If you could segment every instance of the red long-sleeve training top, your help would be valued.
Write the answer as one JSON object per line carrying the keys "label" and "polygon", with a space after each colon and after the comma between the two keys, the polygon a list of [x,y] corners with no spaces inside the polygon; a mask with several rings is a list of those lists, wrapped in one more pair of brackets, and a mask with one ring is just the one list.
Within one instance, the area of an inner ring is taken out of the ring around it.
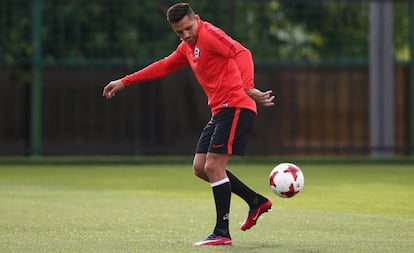
{"label": "red long-sleeve training top", "polygon": [[220,29],[207,22],[200,20],[198,30],[196,43],[193,46],[183,41],[178,45],[177,49],[168,56],[136,72],[122,78],[122,82],[127,86],[137,83],[159,79],[189,64],[208,98],[208,104],[213,114],[217,114],[222,108],[232,107],[245,108],[257,112],[255,101],[248,96],[244,90],[254,88],[254,69],[252,57],[250,51],[234,40],[226,34]]}

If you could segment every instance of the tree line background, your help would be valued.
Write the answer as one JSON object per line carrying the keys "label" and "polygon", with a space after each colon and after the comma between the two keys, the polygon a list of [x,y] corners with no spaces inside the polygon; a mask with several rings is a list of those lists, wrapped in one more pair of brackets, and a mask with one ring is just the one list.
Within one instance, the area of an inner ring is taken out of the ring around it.
{"label": "tree line background", "polygon": [[[255,59],[273,62],[303,60],[310,61],[333,60],[339,56],[344,59],[366,59],[368,50],[368,1],[288,1],[266,0],[255,1],[237,0],[222,1],[216,0],[190,1],[201,18],[217,25],[254,52]],[[114,62],[130,62],[152,60],[166,55],[171,52],[178,40],[165,20],[166,9],[176,1],[116,1],[106,0],[92,1],[70,0],[61,1],[45,0],[43,4],[43,19],[42,36],[43,46],[42,51],[45,64],[65,63],[72,61],[76,63],[95,60]],[[3,65],[10,66],[31,61],[31,37],[32,19],[30,6],[32,1],[19,0],[11,1],[4,0],[0,3],[2,35],[0,59]],[[398,61],[408,61],[409,57],[409,1],[395,1],[395,56]]]}
{"label": "tree line background", "polygon": [[[124,95],[126,102],[114,102],[111,108],[97,99],[88,97],[83,93],[97,92],[108,81],[133,71],[169,54],[179,42],[177,35],[172,32],[165,18],[167,8],[177,1],[109,0],[43,0],[41,16],[33,16],[34,1],[22,0],[2,0],[0,4],[0,69],[2,85],[10,93],[2,95],[0,107],[2,113],[1,136],[3,153],[30,153],[30,102],[33,60],[32,28],[35,19],[41,19],[41,64],[43,73],[42,124],[43,153],[112,153],[111,148],[99,150],[103,143],[113,143],[112,138],[105,136],[105,142],[88,146],[91,141],[110,134],[110,128],[124,133],[113,136],[119,142],[119,146],[114,153],[146,153],[137,143],[152,144],[149,153],[161,153],[170,152],[169,144],[180,143],[175,147],[176,153],[189,152],[188,144],[193,142],[173,139],[175,127],[184,129],[182,135],[194,131],[190,139],[194,142],[199,129],[190,130],[171,123],[162,102],[154,95],[162,89],[184,95],[183,108],[193,107],[204,96],[192,86],[195,82],[188,69],[171,76],[166,82],[182,83],[172,90],[162,85],[144,88],[133,95]],[[310,80],[314,72],[306,72],[316,67],[327,78],[326,68],[331,68],[328,72],[344,70],[351,72],[343,73],[348,89],[357,83],[367,84],[366,75],[360,78],[359,71],[366,71],[369,51],[368,13],[369,1],[292,1],[261,0],[257,1],[237,0],[222,1],[218,0],[189,1],[201,18],[220,27],[252,51],[256,64],[258,80],[270,82],[275,79],[281,81],[290,70],[293,75],[300,73]],[[406,67],[410,60],[410,1],[394,1],[394,53],[396,62]],[[290,133],[290,144],[283,148],[279,134],[274,134],[274,141],[256,152],[276,153],[281,151],[320,152],[321,147],[318,143],[315,150],[313,142],[322,136],[306,132],[312,122],[312,114],[307,114],[307,124],[293,131],[304,132],[304,147],[297,149],[297,134]],[[194,121],[197,127],[204,124],[205,116],[186,117],[180,114],[172,117],[186,123]],[[352,141],[344,146],[357,153],[368,149],[365,133],[354,149]],[[290,127],[297,123],[298,113],[295,105],[293,109],[276,115],[297,117],[289,121]],[[208,109],[183,109],[179,113],[203,115],[208,114]],[[134,115],[115,116],[120,107],[126,110],[135,106]],[[406,70],[401,70],[401,90],[403,95],[407,88]],[[321,150],[342,150],[341,145],[325,146]],[[323,76],[317,76],[320,84],[317,91],[324,92]],[[406,119],[402,119],[402,128],[402,139],[406,137]],[[298,100],[298,95],[292,91],[285,96]],[[339,133],[335,133],[329,142],[337,143]],[[138,115],[146,115],[143,120],[128,119]],[[110,115],[111,119],[99,118],[97,113]],[[262,120],[258,129],[274,120]],[[298,84],[289,79],[289,89]],[[276,70],[282,72],[276,77],[271,75]],[[354,106],[345,98],[348,109]],[[69,92],[79,95],[70,99]],[[152,113],[161,113],[159,117],[153,118]],[[273,126],[275,133],[284,131]],[[353,138],[348,129],[346,138]],[[366,92],[366,86],[360,88],[362,93]],[[62,143],[66,143],[69,148],[62,148]],[[360,109],[364,116],[366,109]],[[403,150],[406,144],[401,140]],[[87,91],[83,90],[91,82]],[[69,145],[74,139],[76,144]]]}

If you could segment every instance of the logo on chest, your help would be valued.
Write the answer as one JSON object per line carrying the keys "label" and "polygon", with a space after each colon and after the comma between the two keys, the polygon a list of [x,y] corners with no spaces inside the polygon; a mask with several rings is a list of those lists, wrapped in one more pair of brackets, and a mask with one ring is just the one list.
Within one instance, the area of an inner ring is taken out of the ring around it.
{"label": "logo on chest", "polygon": [[199,48],[197,47],[195,47],[194,50],[193,55],[195,60],[199,59],[200,55],[200,53],[201,53]]}

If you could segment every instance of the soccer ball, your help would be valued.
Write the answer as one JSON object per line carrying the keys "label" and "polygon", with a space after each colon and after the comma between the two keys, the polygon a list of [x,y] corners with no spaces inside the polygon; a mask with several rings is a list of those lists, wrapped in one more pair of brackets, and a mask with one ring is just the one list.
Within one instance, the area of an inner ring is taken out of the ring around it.
{"label": "soccer ball", "polygon": [[273,168],[269,176],[269,183],[272,190],[275,194],[281,197],[285,198],[289,198],[294,196],[302,190],[304,185],[304,175],[299,167],[291,163],[282,163]]}

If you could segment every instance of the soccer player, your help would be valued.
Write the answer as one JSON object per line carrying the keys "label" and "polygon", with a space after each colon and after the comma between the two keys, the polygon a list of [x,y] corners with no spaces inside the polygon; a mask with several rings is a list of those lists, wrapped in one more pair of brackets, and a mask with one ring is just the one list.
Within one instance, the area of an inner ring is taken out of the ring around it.
{"label": "soccer player", "polygon": [[190,65],[199,83],[203,89],[208,99],[208,105],[211,109],[212,117],[202,131],[197,144],[193,164],[193,168],[195,175],[211,184],[216,210],[216,224],[212,234],[205,239],[194,244],[198,246],[203,245],[232,245],[229,229],[229,216],[231,193],[233,192],[247,202],[249,207],[248,216],[241,226],[241,230],[245,231],[255,225],[259,217],[270,209],[272,205],[272,201],[252,190],[227,169],[227,165],[232,155],[244,155],[247,141],[247,137],[251,130],[253,121],[257,113],[256,102],[264,106],[273,106],[275,98],[270,90],[263,92],[254,87],[254,68],[251,52],[218,28],[200,18],[187,3],[177,3],[169,8],[166,15],[173,31],[181,38],[181,42],[176,49],[170,55],[120,79],[109,82],[103,89],[103,96],[110,100],[119,91],[130,85],[161,78],[188,65]]}

